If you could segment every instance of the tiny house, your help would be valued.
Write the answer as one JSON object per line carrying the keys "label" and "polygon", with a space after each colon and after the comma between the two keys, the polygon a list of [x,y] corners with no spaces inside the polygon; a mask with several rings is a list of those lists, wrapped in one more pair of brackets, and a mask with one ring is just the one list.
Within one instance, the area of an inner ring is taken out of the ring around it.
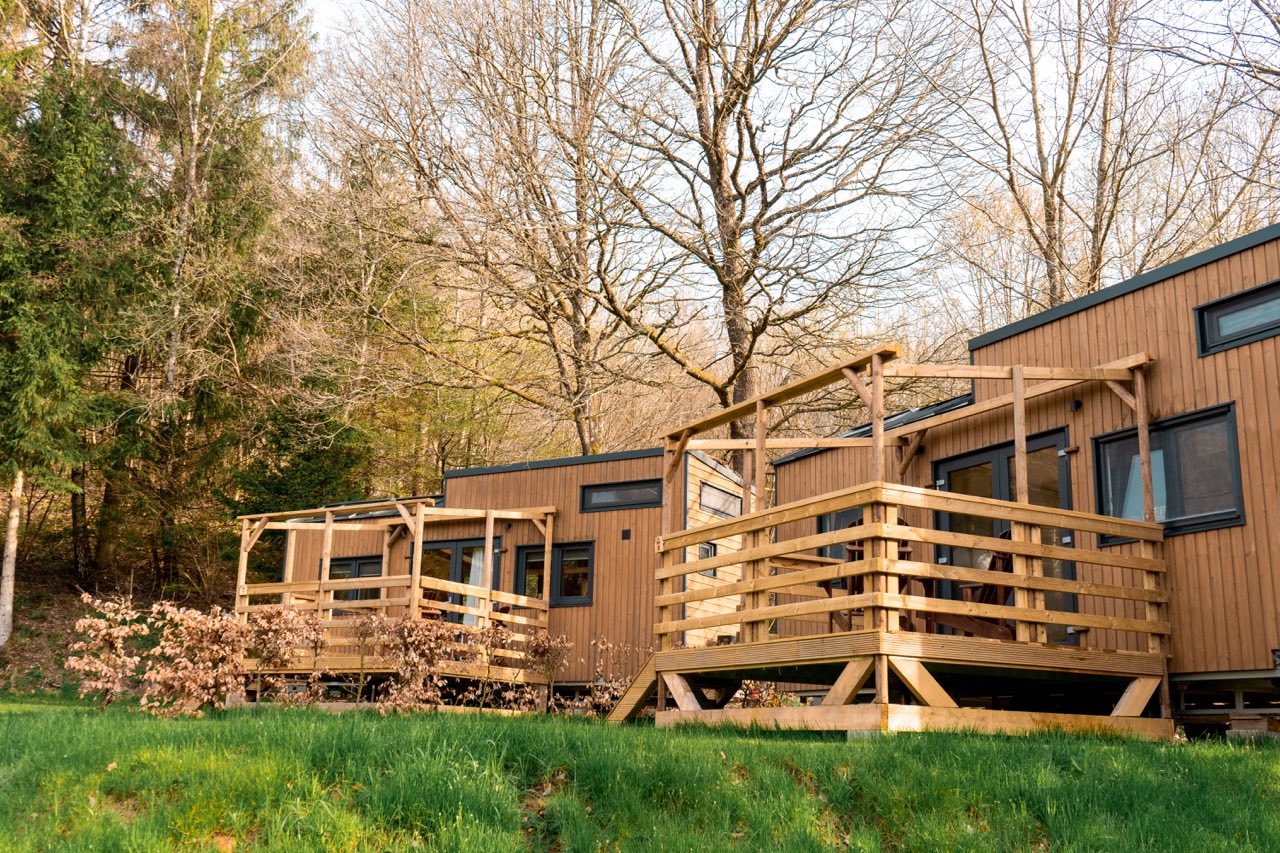
{"label": "tiny house", "polygon": [[[608,675],[629,676],[638,669],[651,644],[654,617],[652,572],[653,544],[660,531],[664,484],[663,451],[652,449],[447,471],[441,497],[365,502],[245,517],[245,541],[251,548],[263,531],[283,531],[288,540],[280,582],[240,585],[239,610],[285,605],[319,610],[339,633],[345,619],[371,608],[390,616],[403,616],[416,607],[421,614],[474,626],[496,619],[518,632],[530,624],[569,638],[575,647],[567,669],[556,677],[565,688],[588,684],[601,668]],[[704,454],[689,454],[682,468],[688,499],[683,516],[694,523],[741,513],[741,486],[737,474]],[[702,552],[731,553],[738,545],[733,536],[703,547]],[[514,665],[500,674],[520,681],[529,675]],[[354,666],[346,659],[329,661],[329,669],[341,672]],[[693,635],[696,642],[714,641],[714,636]]]}

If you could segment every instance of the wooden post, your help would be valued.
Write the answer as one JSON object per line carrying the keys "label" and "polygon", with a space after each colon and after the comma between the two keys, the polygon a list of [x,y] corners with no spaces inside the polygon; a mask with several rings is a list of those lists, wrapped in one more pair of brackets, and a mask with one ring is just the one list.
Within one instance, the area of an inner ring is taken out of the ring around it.
{"label": "wooden post", "polygon": [[873,465],[872,470],[872,479],[878,483],[886,480],[884,423],[885,415],[883,366],[881,354],[877,353],[872,355],[870,365],[872,385],[871,392],[871,410]]}
{"label": "wooden post", "polygon": [[[885,615],[885,630],[892,633],[900,630],[900,611],[894,606],[883,611]],[[886,573],[881,583],[886,594],[890,596],[897,596],[900,591],[900,583],[899,576],[894,573]],[[896,561],[898,557],[898,542],[894,540],[880,540],[879,544],[882,551],[882,558],[888,561]],[[898,506],[887,506],[881,510],[886,524],[895,526],[898,522]]]}
{"label": "wooden post", "polygon": [[1143,506],[1143,520],[1152,523],[1156,521],[1151,463],[1150,433],[1150,418],[1144,368],[1137,367],[1132,370],[1132,374],[1137,427]]}
{"label": "wooden post", "polygon": [[[1013,423],[1014,427],[1014,461],[1015,501],[1024,505],[1030,503],[1027,455],[1026,393],[1024,372],[1022,365],[1014,365],[1012,369]],[[1029,574],[1028,561],[1025,556],[1014,554],[1012,560],[1012,574],[1024,577]],[[1028,526],[1014,522],[1011,526],[1011,541],[1024,542],[1029,539]],[[1029,623],[1015,622],[1015,639],[1021,642],[1031,641],[1031,631]],[[1025,588],[1014,588],[1014,602],[1016,607],[1026,609],[1030,604],[1028,592]]]}
{"label": "wooden post", "polygon": [[331,618],[327,605],[332,592],[324,590],[324,586],[329,580],[332,556],[334,512],[326,511],[323,531],[320,576],[318,585],[317,604],[317,610],[323,619],[327,620]]}
{"label": "wooden post", "polygon": [[413,520],[413,538],[412,555],[410,565],[410,603],[409,618],[418,618],[420,614],[422,592],[421,587],[421,571],[425,515],[423,511],[423,504],[420,502],[415,505]]}
{"label": "wooden post", "polygon": [[767,407],[763,401],[757,401],[756,406],[755,429],[755,447],[752,456],[753,461],[755,497],[753,503],[753,510],[761,510],[767,508],[768,502],[765,488],[767,460],[765,452],[767,436]]}
{"label": "wooden post", "polygon": [[246,518],[241,525],[240,551],[238,557],[238,566],[236,588],[236,601],[237,619],[242,623],[247,621],[247,607],[249,602],[247,592],[247,574],[250,546],[250,524]]}
{"label": "wooden post", "polygon": [[[296,540],[296,532],[288,529],[285,533],[286,543],[284,564],[282,580],[286,583],[291,583],[294,578],[297,545]],[[286,608],[292,604],[293,596],[287,592],[282,595],[282,603]]]}
{"label": "wooden post", "polygon": [[493,509],[487,509],[485,517],[484,550],[482,558],[482,583],[478,585],[486,592],[478,602],[478,607],[484,614],[477,619],[477,627],[485,627],[490,623],[493,557],[495,526],[495,515]]}
{"label": "wooden post", "polygon": [[[391,526],[383,529],[382,538],[381,560],[382,562],[381,574],[385,577],[390,575],[391,553]],[[379,615],[387,616],[387,607],[384,605],[378,608]],[[385,598],[391,593],[384,591],[379,595]]]}
{"label": "wooden post", "polygon": [[[1168,654],[1166,648],[1166,639],[1160,634],[1148,634],[1148,651],[1159,654],[1162,665],[1159,693],[1161,716],[1167,719],[1172,716],[1172,708],[1168,674]],[[1164,589],[1164,577],[1158,572],[1143,572],[1143,589],[1152,590]],[[1149,601],[1146,606],[1146,619],[1154,621],[1161,620],[1167,615],[1166,605]],[[1153,560],[1156,556],[1155,544],[1144,539],[1141,543],[1141,556]]]}
{"label": "wooden post", "polygon": [[[549,604],[553,554],[553,534],[554,514],[547,514],[544,518],[543,581],[542,588],[542,600]],[[545,616],[549,627],[549,615],[544,611]],[[519,594],[524,594],[523,589]]]}

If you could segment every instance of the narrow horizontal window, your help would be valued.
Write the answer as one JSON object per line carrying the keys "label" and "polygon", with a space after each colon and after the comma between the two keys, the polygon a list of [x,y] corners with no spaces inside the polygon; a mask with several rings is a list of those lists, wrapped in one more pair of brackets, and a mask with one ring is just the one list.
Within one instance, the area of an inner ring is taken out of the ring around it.
{"label": "narrow horizontal window", "polygon": [[1206,355],[1240,346],[1280,334],[1280,280],[1198,307],[1196,311],[1200,355]]}
{"label": "narrow horizontal window", "polygon": [[581,493],[581,511],[586,512],[653,507],[659,507],[662,503],[662,481],[658,479],[603,484],[583,485]]}
{"label": "narrow horizontal window", "polygon": [[[1167,533],[1183,533],[1243,524],[1243,503],[1233,404],[1154,421],[1150,429],[1152,491],[1156,521],[1164,524]],[[1130,429],[1094,438],[1099,513],[1137,520],[1143,519],[1142,478],[1136,430]]]}
{"label": "narrow horizontal window", "polygon": [[711,484],[704,482],[700,484],[699,505],[701,509],[723,517],[734,517],[742,514],[743,501],[741,496]]}

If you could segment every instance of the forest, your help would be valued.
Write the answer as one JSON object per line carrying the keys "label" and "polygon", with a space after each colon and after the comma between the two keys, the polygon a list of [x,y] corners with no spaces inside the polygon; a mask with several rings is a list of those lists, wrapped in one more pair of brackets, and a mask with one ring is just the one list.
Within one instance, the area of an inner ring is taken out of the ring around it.
{"label": "forest", "polygon": [[[0,646],[12,632],[14,587],[33,582],[207,604],[229,597],[235,568],[234,516],[352,499],[437,493],[445,469],[652,446],[665,425],[735,403],[877,341],[899,340],[913,360],[966,361],[966,339],[1277,221],[1280,156],[1280,1],[1169,2],[1122,0],[378,0],[357,4],[267,0],[0,0],[0,470],[6,526],[0,594]],[[863,417],[853,393],[811,400],[789,412],[779,431],[834,431]],[[914,383],[888,389],[893,407],[921,405],[948,390]]]}

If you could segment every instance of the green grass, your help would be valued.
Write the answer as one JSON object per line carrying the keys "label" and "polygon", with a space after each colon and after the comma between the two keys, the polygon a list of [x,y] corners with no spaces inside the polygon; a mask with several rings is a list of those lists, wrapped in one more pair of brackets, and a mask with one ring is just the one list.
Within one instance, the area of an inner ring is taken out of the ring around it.
{"label": "green grass", "polygon": [[1174,745],[1050,735],[1015,738],[956,735],[902,735],[846,741],[835,736],[615,727],[578,720],[440,715],[383,718],[371,712],[341,714],[283,710],[225,712],[202,720],[157,721],[123,709],[101,713],[79,706],[1,701],[0,726],[0,850],[279,850],[715,850],[734,847],[752,850],[1280,850],[1280,746],[1214,742]]}

